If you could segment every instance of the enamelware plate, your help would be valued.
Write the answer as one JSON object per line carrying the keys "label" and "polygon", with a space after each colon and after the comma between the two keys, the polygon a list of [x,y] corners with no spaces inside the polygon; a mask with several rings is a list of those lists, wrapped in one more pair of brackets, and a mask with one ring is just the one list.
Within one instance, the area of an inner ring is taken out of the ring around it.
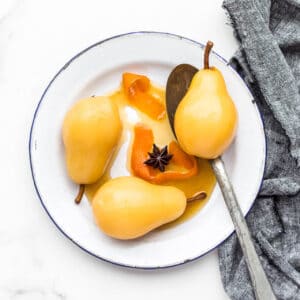
{"label": "enamelware plate", "polygon": [[[190,219],[183,223],[165,230],[155,231],[142,238],[131,241],[117,241],[106,236],[95,226],[89,201],[85,197],[80,205],[75,205],[73,200],[78,188],[68,177],[65,169],[64,154],[61,133],[63,119],[66,112],[76,100],[93,95],[108,94],[119,87],[122,73],[126,71],[146,74],[154,83],[165,87],[168,75],[175,66],[181,63],[188,63],[202,68],[203,45],[192,40],[168,33],[148,32],[136,32],[113,37],[95,44],[84,50],[71,59],[53,78],[44,92],[34,115],[30,134],[29,151],[33,181],[39,198],[48,215],[62,233],[83,250],[99,258],[119,265],[138,268],[160,268],[178,265],[198,258],[219,245],[233,232],[234,228],[218,186],[216,186],[210,199],[203,209]],[[258,109],[252,101],[253,97],[240,77],[219,54],[212,52],[209,65],[215,66],[223,73],[229,92],[235,102],[239,115],[239,124],[236,139],[223,157],[244,215],[249,211],[260,188],[264,170],[266,149],[263,125]],[[125,165],[126,151],[120,152],[119,163],[112,171],[113,176],[129,175]]]}

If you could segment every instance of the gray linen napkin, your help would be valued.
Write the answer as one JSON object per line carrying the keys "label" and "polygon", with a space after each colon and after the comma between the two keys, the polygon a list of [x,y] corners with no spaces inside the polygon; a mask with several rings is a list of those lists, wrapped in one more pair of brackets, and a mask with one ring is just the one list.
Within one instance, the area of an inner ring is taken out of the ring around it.
{"label": "gray linen napkin", "polygon": [[[254,238],[257,251],[278,299],[300,299],[300,91],[300,0],[226,0],[223,4],[228,13],[241,47],[230,62],[244,79],[252,92],[264,119],[267,142],[267,160],[263,184],[258,197],[247,218],[247,222]],[[252,288],[247,268],[235,233],[219,249],[219,261],[222,281],[228,295],[233,299],[243,300],[254,299]]]}

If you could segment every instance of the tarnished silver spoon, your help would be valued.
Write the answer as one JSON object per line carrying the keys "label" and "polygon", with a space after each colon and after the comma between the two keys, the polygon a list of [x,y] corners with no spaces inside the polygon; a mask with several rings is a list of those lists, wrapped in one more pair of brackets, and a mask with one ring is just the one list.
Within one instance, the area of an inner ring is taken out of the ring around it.
{"label": "tarnished silver spoon", "polygon": [[[235,228],[247,264],[255,295],[257,300],[271,300],[276,299],[266,275],[257,254],[248,228],[244,217],[242,213],[230,180],[227,174],[223,160],[219,157],[210,161],[218,183]],[[174,129],[174,117],[178,105],[186,93],[193,77],[198,70],[198,69],[191,65],[187,64],[180,64],[173,69],[168,78],[166,90],[166,100],[167,112],[171,127],[176,137]]]}

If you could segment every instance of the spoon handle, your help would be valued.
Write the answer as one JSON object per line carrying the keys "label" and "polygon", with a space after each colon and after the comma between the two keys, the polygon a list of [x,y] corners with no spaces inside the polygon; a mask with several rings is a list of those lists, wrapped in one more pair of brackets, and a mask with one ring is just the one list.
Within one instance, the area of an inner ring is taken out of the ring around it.
{"label": "spoon handle", "polygon": [[242,213],[239,205],[234,191],[231,183],[228,176],[222,159],[219,157],[211,161],[211,164],[222,192],[223,196],[231,217],[240,243],[248,268],[255,294],[257,300],[272,300],[276,298],[273,292],[270,284],[264,271],[256,251],[248,228],[244,217]]}

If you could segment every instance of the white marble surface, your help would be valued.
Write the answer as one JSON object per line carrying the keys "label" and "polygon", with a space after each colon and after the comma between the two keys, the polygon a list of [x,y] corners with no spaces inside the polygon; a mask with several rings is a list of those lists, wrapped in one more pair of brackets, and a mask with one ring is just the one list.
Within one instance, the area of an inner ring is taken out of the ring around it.
{"label": "white marble surface", "polygon": [[216,250],[192,263],[175,268],[157,271],[140,271],[117,267],[93,258],[76,247],[61,234],[52,223],[44,211],[35,193],[30,173],[28,155],[28,138],[33,113],[40,97],[47,84],[59,68],[72,56],[92,43],[116,34],[140,30],[168,31],[202,41],[212,39],[215,43],[215,49],[227,59],[233,54],[237,46],[221,5],[222,0],[149,1],[85,0],[74,1],[50,0],[45,1],[31,0],[0,0],[0,7],[0,130],[1,136],[0,159],[1,204],[0,217],[0,299],[34,300],[39,299],[146,299],[199,299],[222,300],[228,299],[221,285]]}

